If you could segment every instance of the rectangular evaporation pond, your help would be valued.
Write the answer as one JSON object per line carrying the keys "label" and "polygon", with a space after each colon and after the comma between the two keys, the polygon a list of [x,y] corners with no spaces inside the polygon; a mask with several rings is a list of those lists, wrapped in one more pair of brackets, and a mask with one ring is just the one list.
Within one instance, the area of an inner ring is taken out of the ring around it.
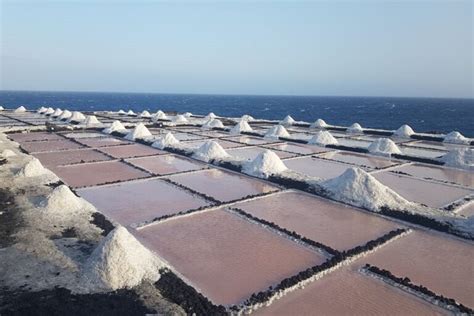
{"label": "rectangular evaporation pond", "polygon": [[217,131],[209,130],[211,131],[205,131],[193,132],[196,134],[203,136],[215,138],[222,137],[230,136],[230,134],[228,133]]}
{"label": "rectangular evaporation pond", "polygon": [[85,131],[83,132],[64,133],[61,134],[64,136],[68,138],[77,139],[88,138],[103,137],[107,137],[107,136],[101,133],[97,132],[91,132]]}
{"label": "rectangular evaporation pond", "polygon": [[[249,160],[253,160],[254,159],[261,153],[270,149],[258,147],[253,146],[251,147],[246,147],[231,149],[227,150],[228,154],[232,155],[232,156],[241,158]],[[290,158],[298,155],[294,153],[290,153],[277,150],[272,150],[276,155],[282,159],[286,158]]]}
{"label": "rectangular evaporation pond", "polygon": [[78,142],[89,147],[95,148],[99,147],[114,146],[119,145],[130,144],[130,142],[128,141],[112,137],[95,137],[93,138],[85,138],[77,139]]}
{"label": "rectangular evaporation pond", "polygon": [[31,153],[37,152],[41,152],[58,151],[76,149],[83,148],[84,146],[69,140],[61,139],[62,140],[39,141],[30,142],[22,143],[21,146],[22,148]]}
{"label": "rectangular evaporation pond", "polygon": [[76,188],[79,187],[91,186],[118,181],[126,181],[128,180],[142,178],[150,176],[149,174],[145,172],[118,161],[103,161],[105,162],[90,163],[67,166],[59,166],[52,169],[58,176],[71,186]]}
{"label": "rectangular evaporation pond", "polygon": [[127,162],[144,169],[154,174],[161,175],[165,175],[180,172],[190,171],[202,169],[207,168],[206,164],[201,163],[185,158],[174,155],[160,155],[158,156],[154,156],[137,158],[127,159]]}
{"label": "rectangular evaporation pond", "polygon": [[419,231],[415,231],[409,235],[394,242],[384,247],[364,258],[364,263],[369,263],[388,270],[399,277],[409,277],[413,283],[425,286],[434,292],[454,299],[459,302],[472,308],[474,304],[474,266],[473,262],[474,254],[474,248],[472,244],[435,234]]}
{"label": "rectangular evaporation pond", "polygon": [[86,188],[77,190],[78,194],[96,206],[98,210],[104,213],[111,218],[123,225],[128,225],[154,219],[155,218],[209,205],[209,203],[203,199],[171,184],[158,179],[152,179],[150,180],[136,181],[92,188]]}
{"label": "rectangular evaporation pond", "polygon": [[216,304],[228,305],[240,303],[253,293],[261,291],[275,285],[285,278],[293,275],[311,266],[319,264],[325,261],[325,257],[246,220],[220,209],[166,221],[139,230],[135,233],[150,248],[162,257],[187,279],[203,294]]}
{"label": "rectangular evaporation pond", "polygon": [[165,154],[166,152],[153,148],[153,147],[140,144],[131,144],[127,145],[115,146],[108,147],[104,147],[98,148],[98,150],[105,153],[110,155],[115,158],[128,158],[146,156],[156,155],[161,154]]}
{"label": "rectangular evaporation pond", "polygon": [[448,315],[448,312],[417,297],[404,292],[381,281],[352,270],[348,266],[333,272],[307,285],[303,289],[299,289],[275,301],[269,306],[256,311],[254,315],[311,315],[315,314],[322,315],[414,315]]}
{"label": "rectangular evaporation pond", "polygon": [[256,195],[269,192],[277,191],[278,188],[266,182],[247,177],[213,168],[188,174],[173,175],[169,177],[171,180],[201,193],[208,195],[221,201],[230,201],[242,198],[251,195]]}
{"label": "rectangular evaporation pond", "polygon": [[364,148],[368,148],[371,143],[370,141],[361,140],[346,138],[337,138],[339,145],[347,146],[349,147]]}
{"label": "rectangular evaporation pond", "polygon": [[431,141],[416,141],[412,142],[406,143],[404,145],[412,147],[412,146],[430,149],[441,150],[448,151],[454,149],[464,148],[468,148],[470,146],[459,144],[454,144],[446,143]]}
{"label": "rectangular evaporation pond", "polygon": [[368,241],[375,239],[394,229],[401,227],[401,225],[379,217],[364,213],[353,208],[302,193],[294,192],[286,192],[279,194],[239,203],[235,206],[257,217],[272,222],[290,231],[294,231],[303,236],[342,251],[364,244]]}
{"label": "rectangular evaporation pond", "polygon": [[198,135],[187,133],[181,132],[177,132],[179,133],[172,133],[175,138],[180,141],[196,140],[201,139],[207,139],[207,137],[205,136]]}
{"label": "rectangular evaporation pond", "polygon": [[394,169],[394,171],[399,171],[404,172],[417,177],[424,178],[428,178],[455,183],[465,186],[474,187],[474,172],[470,171],[444,167],[438,166],[434,166],[418,164],[414,164],[412,165],[407,165],[399,167]]}
{"label": "rectangular evaporation pond", "polygon": [[310,157],[305,157],[301,158],[296,158],[283,161],[288,168],[298,172],[309,176],[316,177],[324,179],[328,179],[336,177],[340,175],[348,168],[352,167],[352,166],[340,163],[327,161]]}
{"label": "rectangular evaporation pond", "polygon": [[110,160],[110,158],[104,154],[99,152],[92,149],[77,149],[79,150],[74,150],[51,152],[45,152],[32,154],[40,160],[43,165],[55,167],[55,166],[73,164],[79,163],[101,161]]}
{"label": "rectangular evaporation pond", "polygon": [[389,187],[408,200],[418,202],[436,208],[442,207],[471,193],[471,190],[446,185],[439,183],[435,183],[409,177],[401,176],[387,172],[379,172],[372,175],[385,185]]}
{"label": "rectangular evaporation pond", "polygon": [[198,147],[199,147],[206,142],[212,140],[220,144],[223,148],[227,149],[228,148],[232,148],[245,146],[246,145],[234,142],[218,139],[206,139],[202,140],[198,140],[182,142],[182,144],[188,146],[197,148]]}
{"label": "rectangular evaporation pond", "polygon": [[400,145],[399,147],[403,154],[406,155],[419,157],[430,158],[437,158],[442,156],[447,153],[444,151],[425,149],[419,148],[406,146],[404,145]]}
{"label": "rectangular evaporation pond", "polygon": [[381,138],[389,138],[394,142],[398,144],[399,143],[403,143],[409,141],[409,140],[402,138],[398,138],[389,136],[373,135],[364,135],[356,137],[355,138],[355,139],[367,141],[372,142],[377,140]]}
{"label": "rectangular evaporation pond", "polygon": [[314,145],[294,144],[288,143],[284,143],[280,144],[270,145],[263,146],[270,149],[275,150],[275,149],[304,155],[307,155],[325,152],[331,151],[331,149],[318,146]]}
{"label": "rectangular evaporation pond", "polygon": [[396,160],[385,158],[380,157],[376,157],[369,155],[340,151],[336,152],[334,151],[318,156],[323,158],[357,165],[362,166],[368,167],[374,169],[380,169],[385,168],[399,164],[401,162]]}
{"label": "rectangular evaporation pond", "polygon": [[21,143],[33,141],[39,141],[60,140],[65,140],[64,138],[54,133],[38,132],[32,132],[30,133],[20,133],[8,134],[8,137],[17,142]]}
{"label": "rectangular evaporation pond", "polygon": [[232,137],[226,138],[226,140],[233,141],[249,145],[260,145],[272,143],[278,142],[274,140],[270,140],[256,137],[248,136],[234,136],[236,137]]}

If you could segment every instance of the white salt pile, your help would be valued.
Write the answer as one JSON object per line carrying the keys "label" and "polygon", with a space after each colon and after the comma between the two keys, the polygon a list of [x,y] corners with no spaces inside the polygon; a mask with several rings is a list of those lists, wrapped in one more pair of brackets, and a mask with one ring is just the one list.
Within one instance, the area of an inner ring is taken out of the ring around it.
{"label": "white salt pile", "polygon": [[82,282],[83,286],[93,291],[104,291],[135,287],[145,280],[156,282],[159,278],[159,269],[165,266],[163,262],[146,248],[130,234],[126,228],[118,226],[104,238],[93,252],[85,265]]}
{"label": "white salt pile", "polygon": [[1,154],[2,157],[5,158],[16,156],[17,154],[13,151],[9,149],[4,149]]}
{"label": "white salt pile", "polygon": [[465,137],[460,133],[456,131],[452,131],[454,132],[451,132],[445,136],[443,142],[447,143],[462,144],[470,144],[470,139]]}
{"label": "white salt pile", "polygon": [[158,148],[159,149],[163,149],[168,147],[172,147],[178,144],[179,144],[179,139],[178,141],[170,131],[163,136],[159,137],[154,143],[153,141],[152,147]]}
{"label": "white salt pile", "polygon": [[102,132],[107,134],[111,134],[113,132],[125,132],[126,130],[126,129],[120,121],[116,120],[110,125],[110,126],[104,129],[103,130]]}
{"label": "white salt pile", "polygon": [[4,109],[4,107],[2,106],[0,106],[0,111],[3,111]]}
{"label": "white salt pile", "polygon": [[308,142],[308,144],[313,144],[321,146],[332,145],[337,145],[338,143],[337,139],[328,131],[324,130],[320,131],[318,131]]}
{"label": "white salt pile", "polygon": [[87,118],[81,112],[75,111],[74,111],[70,117],[69,116],[68,122],[74,122],[79,123],[85,120]]}
{"label": "white salt pile", "polygon": [[126,114],[129,115],[134,116],[137,114],[131,110],[129,110]]}
{"label": "white salt pile", "polygon": [[17,108],[13,111],[16,113],[26,112],[26,108],[23,106],[21,106]]}
{"label": "white salt pile", "polygon": [[474,149],[462,148],[458,149],[454,149],[449,152],[439,159],[444,162],[446,166],[462,169],[470,170],[474,170]]}
{"label": "white salt pile", "polygon": [[253,117],[249,115],[245,114],[246,115],[242,115],[240,119],[242,121],[253,121],[255,120],[254,117]]}
{"label": "white salt pile", "polygon": [[411,135],[415,134],[414,130],[408,125],[406,124],[404,124],[395,131],[393,135],[397,137],[404,138],[410,138]]}
{"label": "white salt pile", "polygon": [[378,211],[381,207],[386,206],[392,209],[404,209],[414,205],[402,197],[388,187],[382,184],[371,175],[359,168],[348,168],[343,174],[335,178],[321,182],[322,187],[329,191],[330,196],[336,200],[374,211]]}
{"label": "white salt pile", "polygon": [[234,126],[230,131],[230,134],[239,134],[242,132],[251,132],[252,130],[252,129],[246,120],[242,120]]}
{"label": "white salt pile", "polygon": [[121,108],[118,112],[119,115],[124,115],[127,113],[123,110]]}
{"label": "white salt pile", "polygon": [[63,111],[59,108],[58,108],[50,115],[53,117],[57,117],[61,115]]}
{"label": "white salt pile", "polygon": [[136,127],[125,136],[125,139],[130,140],[141,139],[145,139],[153,136],[151,133],[143,123],[139,123]]}
{"label": "white salt pile", "polygon": [[276,125],[269,129],[264,136],[264,138],[271,139],[277,139],[280,137],[289,137],[290,135],[284,127],[280,125]]}
{"label": "white salt pile", "polygon": [[314,123],[311,124],[310,128],[324,128],[328,126],[326,122],[325,121],[321,119],[317,119]]}
{"label": "white salt pile", "polygon": [[151,116],[151,114],[147,111],[145,110],[141,112],[139,116],[139,117],[144,118],[150,118]]}
{"label": "white salt pile", "polygon": [[217,116],[212,112],[211,112],[205,117],[207,120],[217,118]]}
{"label": "white salt pile", "polygon": [[45,115],[49,115],[51,116],[55,111],[53,108],[49,107],[44,113]]}
{"label": "white salt pile", "polygon": [[363,130],[360,124],[359,123],[355,123],[353,124],[346,129],[348,130],[346,130],[348,133],[357,134],[363,133]]}
{"label": "white salt pile", "polygon": [[152,119],[153,121],[162,120],[166,120],[170,119],[168,117],[163,111],[159,110],[153,115]]}
{"label": "white salt pile", "polygon": [[91,210],[95,208],[91,204],[83,199],[77,196],[70,190],[68,186],[64,185],[60,185],[53,190],[47,197],[47,198],[40,203],[40,205],[43,209],[42,211],[52,215],[60,213],[59,215],[73,212],[79,210],[87,209]]}
{"label": "white salt pile", "polygon": [[392,154],[400,154],[402,153],[400,149],[398,147],[391,139],[387,138],[379,138],[373,142],[369,145],[368,150],[371,153],[379,155],[389,156]]}
{"label": "white salt pile", "polygon": [[72,115],[72,113],[68,110],[64,110],[62,113],[57,119],[61,120],[65,119],[69,119]]}
{"label": "white salt pile", "polygon": [[200,127],[203,129],[221,128],[224,128],[223,122],[218,119],[217,119],[212,118],[208,120]]}
{"label": "white salt pile", "polygon": [[280,159],[274,152],[269,150],[265,150],[265,151],[259,154],[255,159],[244,164],[242,171],[247,174],[262,178],[267,178],[272,175],[279,174],[289,169],[285,165]]}
{"label": "white salt pile", "polygon": [[38,110],[37,108],[37,113],[43,114],[41,113],[43,113],[48,109],[46,108],[42,106],[42,108],[41,106]]}
{"label": "white salt pile", "polygon": [[27,162],[19,171],[17,171],[16,175],[22,177],[31,177],[48,176],[48,178],[58,178],[51,171],[43,167],[43,166],[40,161],[36,158],[33,158]]}
{"label": "white salt pile", "polygon": [[295,120],[289,115],[288,115],[279,123],[282,125],[291,125],[295,123]]}
{"label": "white salt pile", "polygon": [[193,115],[191,112],[185,112],[183,115],[184,117],[189,118]]}
{"label": "white salt pile", "polygon": [[173,122],[175,123],[179,123],[181,124],[183,123],[187,123],[188,121],[188,119],[182,115],[178,115],[174,118]]}
{"label": "white salt pile", "polygon": [[230,156],[224,149],[221,145],[214,141],[207,141],[198,148],[193,154],[193,158],[206,162],[208,162],[212,160],[222,160],[230,157]]}
{"label": "white salt pile", "polygon": [[93,115],[88,115],[84,123],[87,127],[91,127],[103,124],[97,119],[97,117]]}

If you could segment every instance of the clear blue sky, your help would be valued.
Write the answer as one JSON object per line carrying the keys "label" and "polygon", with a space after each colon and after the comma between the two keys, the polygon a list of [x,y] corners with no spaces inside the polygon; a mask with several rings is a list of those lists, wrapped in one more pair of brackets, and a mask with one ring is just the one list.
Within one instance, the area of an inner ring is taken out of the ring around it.
{"label": "clear blue sky", "polygon": [[105,1],[1,1],[1,90],[121,91],[130,92],[330,95],[474,97],[473,78],[473,1],[427,1],[337,1],[275,2],[269,1],[213,2]]}

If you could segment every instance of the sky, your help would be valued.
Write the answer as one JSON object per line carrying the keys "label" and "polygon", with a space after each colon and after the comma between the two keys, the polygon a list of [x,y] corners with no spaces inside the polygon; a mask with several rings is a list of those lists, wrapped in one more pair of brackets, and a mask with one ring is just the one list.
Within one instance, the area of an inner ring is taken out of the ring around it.
{"label": "sky", "polygon": [[387,1],[234,1],[89,1],[12,1],[1,0],[0,90],[97,91],[219,94],[310,95],[450,97],[474,98],[474,43],[474,2],[453,0]]}

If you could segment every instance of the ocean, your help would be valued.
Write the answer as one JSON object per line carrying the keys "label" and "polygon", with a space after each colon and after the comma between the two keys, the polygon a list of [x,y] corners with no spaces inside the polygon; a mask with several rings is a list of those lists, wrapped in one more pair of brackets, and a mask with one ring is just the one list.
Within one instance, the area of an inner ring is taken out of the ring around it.
{"label": "ocean", "polygon": [[363,127],[391,129],[395,129],[404,124],[408,124],[418,132],[441,132],[445,133],[456,130],[469,137],[474,137],[474,99],[409,98],[391,97],[347,97],[325,96],[263,96],[241,95],[203,95],[181,94],[130,93],[70,92],[0,91],[0,105],[6,108],[13,108],[23,105],[30,109],[35,109],[41,106],[49,106],[82,111],[131,109],[136,112],[144,110],[152,111],[163,110],[190,112],[197,114],[206,114],[210,112],[223,116],[238,116],[249,114],[257,118],[270,119],[282,119],[288,114],[297,120],[312,122],[321,117],[329,124],[346,126],[358,121]]}

